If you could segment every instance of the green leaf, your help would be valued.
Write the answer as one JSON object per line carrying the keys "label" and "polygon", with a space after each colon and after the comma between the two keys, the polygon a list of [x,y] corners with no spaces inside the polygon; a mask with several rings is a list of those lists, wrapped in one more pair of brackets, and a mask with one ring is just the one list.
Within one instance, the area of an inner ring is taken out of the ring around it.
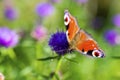
{"label": "green leaf", "polygon": [[120,56],[112,56],[113,59],[120,59]]}
{"label": "green leaf", "polygon": [[71,62],[78,64],[78,62],[72,59],[70,59],[66,57],[64,58]]}
{"label": "green leaf", "polygon": [[42,58],[36,59],[39,61],[45,61],[53,59],[57,59],[61,56],[53,56],[55,57],[50,57]]}

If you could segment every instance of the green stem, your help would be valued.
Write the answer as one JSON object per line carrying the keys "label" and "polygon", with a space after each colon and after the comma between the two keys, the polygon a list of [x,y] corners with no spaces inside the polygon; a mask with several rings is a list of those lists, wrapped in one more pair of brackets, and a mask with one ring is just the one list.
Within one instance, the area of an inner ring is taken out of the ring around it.
{"label": "green stem", "polygon": [[[36,41],[35,51],[36,49],[36,56],[35,54],[36,59],[42,56],[42,52],[41,49],[42,51],[41,46],[38,41],[37,43]],[[36,67],[35,65],[37,71],[40,72],[38,71],[42,72],[43,70],[43,69],[39,67],[43,65],[43,63],[41,62],[37,62],[37,64],[35,59],[35,63]]]}
{"label": "green stem", "polygon": [[11,59],[15,59],[16,57],[16,55],[13,49],[14,48],[9,48],[8,51],[8,53]]}
{"label": "green stem", "polygon": [[59,60],[56,68],[54,74],[52,78],[52,80],[56,80],[55,77],[55,76],[58,72],[60,68],[62,61],[62,57],[63,59],[62,55]]}
{"label": "green stem", "polygon": [[36,43],[36,47],[35,45],[36,49],[36,58],[40,57],[41,53],[40,55],[41,52],[40,49],[40,45],[37,41]]}

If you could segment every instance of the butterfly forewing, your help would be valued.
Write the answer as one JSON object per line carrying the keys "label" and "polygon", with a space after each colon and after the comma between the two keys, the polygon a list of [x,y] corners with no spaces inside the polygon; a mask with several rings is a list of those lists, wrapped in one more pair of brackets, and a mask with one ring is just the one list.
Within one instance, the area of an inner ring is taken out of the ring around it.
{"label": "butterfly forewing", "polygon": [[66,35],[69,43],[70,42],[74,39],[74,38],[79,29],[79,28],[76,23],[75,18],[71,16],[71,14],[67,11],[65,11],[64,19],[65,23],[64,21],[66,28],[67,32],[66,30]]}

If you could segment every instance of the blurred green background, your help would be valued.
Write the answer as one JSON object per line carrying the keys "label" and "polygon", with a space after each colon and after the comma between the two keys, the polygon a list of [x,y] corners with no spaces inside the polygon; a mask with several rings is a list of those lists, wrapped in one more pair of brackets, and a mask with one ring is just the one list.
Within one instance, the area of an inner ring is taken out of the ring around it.
{"label": "blurred green background", "polygon": [[[119,35],[120,30],[120,26],[116,26],[113,22],[112,20],[114,16],[120,14],[120,0],[113,0],[115,1],[109,0],[0,0],[0,27],[4,27],[5,26],[18,32],[18,34],[22,35],[19,40],[19,42],[15,47],[11,48],[7,48],[1,47],[0,50],[0,72],[5,76],[5,80],[52,80],[52,79],[47,77],[50,77],[55,70],[56,72],[56,68],[59,64],[59,69],[57,73],[58,78],[61,80],[115,80],[120,80],[120,58],[119,60],[120,52],[120,39],[116,40],[119,42],[113,45],[106,40],[105,33],[109,30],[115,30]],[[85,56],[78,52],[74,52],[70,54],[63,56],[61,62],[60,62],[56,59],[49,60],[43,61],[39,61],[36,59],[57,55],[56,53],[52,51],[48,45],[48,40],[49,42],[50,35],[59,30],[60,31],[65,31],[64,20],[63,21],[64,12],[67,8],[71,14],[76,18],[79,26],[86,31],[91,34],[93,38],[94,38],[105,53],[106,57],[104,58],[93,58],[86,56]],[[36,12],[36,6],[42,2],[49,3],[54,7],[54,11],[52,11],[51,15],[42,17],[43,16],[39,16]],[[37,25],[41,25],[46,28],[47,32],[46,37],[44,40],[38,40],[34,39],[31,35],[31,33]],[[16,9],[17,14],[16,18],[11,20],[7,18],[4,14],[4,9],[5,11],[6,6],[9,6]],[[71,60],[73,60],[77,62],[77,63],[70,61]],[[118,19],[118,24],[120,21],[120,19]],[[99,20],[97,21],[93,21],[97,19]],[[70,60],[66,59],[67,58],[71,59]],[[53,79],[56,80],[57,80],[57,78]]]}

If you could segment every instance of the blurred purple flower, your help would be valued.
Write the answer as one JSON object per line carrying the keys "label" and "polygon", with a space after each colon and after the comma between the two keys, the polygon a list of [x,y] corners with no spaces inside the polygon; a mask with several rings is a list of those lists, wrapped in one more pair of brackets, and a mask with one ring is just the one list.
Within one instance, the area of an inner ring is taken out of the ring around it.
{"label": "blurred purple flower", "polygon": [[117,36],[115,39],[116,44],[119,44],[120,46],[120,34],[118,35]]}
{"label": "blurred purple flower", "polygon": [[116,38],[118,35],[118,33],[114,30],[110,30],[106,32],[105,35],[105,39],[108,43],[112,45],[116,45]]}
{"label": "blurred purple flower", "polygon": [[31,36],[35,39],[39,41],[45,39],[47,35],[47,31],[45,27],[41,26],[36,26],[38,27],[34,27],[36,28],[32,31]]}
{"label": "blurred purple flower", "polygon": [[52,33],[50,40],[49,41],[49,45],[53,51],[54,51],[58,54],[60,55],[64,55],[65,53],[69,52],[69,45],[67,40],[66,33],[64,32],[57,32],[53,34]]}
{"label": "blurred purple flower", "polygon": [[0,27],[0,46],[7,47],[13,47],[17,45],[15,44],[17,44],[19,40],[19,36],[13,31],[6,27]]}
{"label": "blurred purple flower", "polygon": [[92,23],[93,28],[96,29],[100,29],[103,25],[103,23],[104,19],[99,17],[97,17],[93,19],[91,25]]}
{"label": "blurred purple flower", "polygon": [[18,16],[18,14],[15,8],[11,7],[5,7],[4,13],[5,17],[9,20],[15,20]]}
{"label": "blurred purple flower", "polygon": [[49,15],[53,14],[54,10],[54,8],[52,4],[48,3],[39,3],[36,7],[36,13],[41,17],[49,16]]}
{"label": "blurred purple flower", "polygon": [[4,80],[5,78],[3,74],[1,72],[0,74],[0,80]]}
{"label": "blurred purple flower", "polygon": [[88,0],[75,0],[79,3],[84,4],[88,2]]}
{"label": "blurred purple flower", "polygon": [[120,14],[116,14],[118,15],[114,15],[112,19],[112,22],[115,26],[120,27]]}

